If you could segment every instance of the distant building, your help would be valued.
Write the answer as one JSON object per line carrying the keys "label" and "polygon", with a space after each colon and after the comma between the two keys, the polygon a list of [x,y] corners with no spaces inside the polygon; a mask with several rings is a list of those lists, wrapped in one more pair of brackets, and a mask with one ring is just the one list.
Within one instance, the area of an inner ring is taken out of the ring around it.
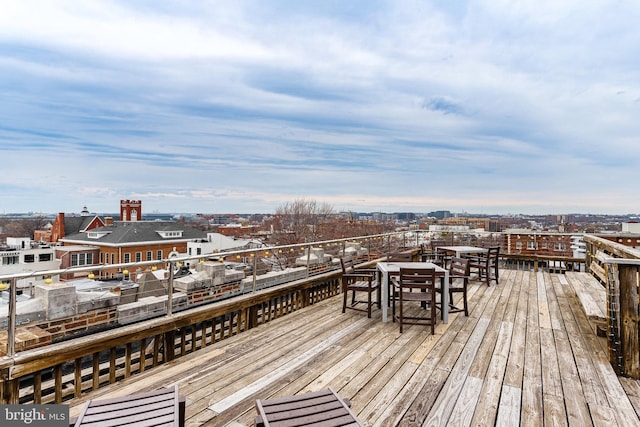
{"label": "distant building", "polygon": [[[50,243],[55,243],[59,241],[68,234],[75,234],[79,232],[84,232],[105,225],[105,220],[96,215],[91,215],[85,207],[79,216],[71,215],[67,215],[61,212],[57,214],[50,231],[49,240]],[[36,234],[35,236],[42,238],[42,235]]]}
{"label": "distant building", "polygon": [[[146,261],[167,259],[173,255],[185,254],[187,249],[187,243],[207,238],[203,231],[192,228],[176,222],[147,221],[116,221],[109,225],[67,236],[60,240],[64,246],[84,246],[97,248],[96,257],[90,260],[95,264],[115,264]],[[118,271],[107,269],[99,273],[101,278],[116,278]],[[82,258],[77,258],[78,265],[83,265]],[[85,265],[90,265],[89,259],[85,258]]]}
{"label": "distant building", "polygon": [[[142,201],[121,200],[120,205],[121,221],[115,221],[109,216],[103,220],[97,217],[78,217],[87,221],[78,225],[62,216],[64,227],[63,237],[56,240],[63,245],[55,249],[62,268],[81,266],[104,265],[167,259],[172,256],[186,254],[188,242],[206,239],[207,233],[174,221],[142,221]],[[98,279],[116,279],[119,273],[117,268],[107,269],[95,272]],[[69,277],[60,277],[69,280],[89,274],[85,272]],[[69,225],[73,225],[76,231],[72,233],[66,232]]]}
{"label": "distant building", "polygon": [[58,268],[58,263],[55,257],[53,247],[32,242],[30,238],[22,238],[8,237],[6,246],[0,248],[0,275],[5,275],[21,273],[35,273],[32,277],[17,280],[17,287],[18,293],[26,292],[30,293],[30,290],[35,283],[44,283],[45,277],[41,274],[36,273],[40,271],[53,270]]}
{"label": "distant building", "polygon": [[630,222],[622,223],[622,233],[625,233],[640,234],[640,223],[635,221],[628,221]]}
{"label": "distant building", "polygon": [[441,211],[437,211],[429,212],[427,215],[434,218],[439,219],[444,219],[448,218],[452,216],[452,214],[450,211],[440,210]]}
{"label": "distant building", "polygon": [[190,242],[187,243],[187,255],[192,256],[211,254],[220,252],[263,247],[263,243],[258,240],[242,239],[226,236],[219,233],[207,233],[207,238],[202,240]]}
{"label": "distant building", "polygon": [[508,254],[551,256],[573,257],[573,251],[572,244],[575,244],[571,234],[562,234],[520,229],[512,229],[503,232],[503,243],[501,253]]}

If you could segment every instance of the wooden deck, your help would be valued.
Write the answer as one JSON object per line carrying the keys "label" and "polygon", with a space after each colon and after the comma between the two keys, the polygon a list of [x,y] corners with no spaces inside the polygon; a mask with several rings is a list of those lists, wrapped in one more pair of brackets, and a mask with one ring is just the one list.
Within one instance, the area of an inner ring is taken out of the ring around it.
{"label": "wooden deck", "polygon": [[[176,384],[186,400],[186,426],[251,426],[256,415],[255,400],[318,390],[329,386],[351,401],[352,408],[365,425],[376,426],[452,425],[497,426],[640,426],[636,409],[640,407],[640,387],[637,382],[618,378],[609,363],[604,340],[596,336],[573,289],[572,282],[583,280],[582,273],[552,274],[504,270],[497,286],[471,282],[470,317],[458,313],[451,315],[448,324],[438,323],[435,335],[429,335],[429,327],[411,326],[400,335],[397,324],[380,322],[380,310],[375,309],[372,320],[358,312],[341,313],[341,296],[335,297],[261,326],[154,369],[88,395],[89,398],[114,397]],[[79,413],[82,400],[71,401],[71,416]]]}

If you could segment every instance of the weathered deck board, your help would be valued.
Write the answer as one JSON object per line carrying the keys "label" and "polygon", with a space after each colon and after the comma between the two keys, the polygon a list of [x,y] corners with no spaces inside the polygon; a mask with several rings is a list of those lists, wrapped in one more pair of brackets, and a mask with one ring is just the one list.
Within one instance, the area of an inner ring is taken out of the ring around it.
{"label": "weathered deck board", "polygon": [[380,322],[380,310],[375,310],[372,320],[357,312],[341,313],[341,296],[333,298],[223,341],[211,344],[201,350],[70,402],[72,415],[76,415],[85,399],[119,396],[175,384],[186,399],[186,426],[252,426],[255,415],[255,400],[300,393],[330,387],[351,401],[352,409],[367,426],[512,425],[640,426],[640,383],[618,378],[609,363],[602,339],[595,335],[572,283],[578,282],[556,274],[501,270],[500,285],[472,282],[470,292],[470,317],[458,313],[451,315],[448,324],[438,323],[435,335],[430,335],[428,327],[410,326],[401,335],[396,324]]}

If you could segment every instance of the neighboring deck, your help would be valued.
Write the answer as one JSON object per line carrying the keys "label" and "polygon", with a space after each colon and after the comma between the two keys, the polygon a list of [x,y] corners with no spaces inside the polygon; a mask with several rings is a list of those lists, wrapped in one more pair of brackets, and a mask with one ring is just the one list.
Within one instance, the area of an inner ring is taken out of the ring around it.
{"label": "neighboring deck", "polygon": [[[186,400],[186,426],[254,425],[255,399],[294,394],[331,387],[351,402],[353,410],[364,423],[371,426],[418,425],[504,425],[640,426],[634,407],[640,399],[638,382],[623,379],[624,389],[609,363],[604,339],[596,337],[571,283],[583,273],[551,274],[504,270],[497,286],[473,282],[471,286],[470,317],[453,313],[448,324],[439,323],[432,337],[428,327],[411,326],[400,335],[397,324],[380,322],[380,310],[375,310],[372,320],[358,312],[341,313],[341,297],[335,297],[271,322],[90,394],[84,399],[118,396],[176,384]],[[81,400],[72,401],[71,415],[79,413]]]}

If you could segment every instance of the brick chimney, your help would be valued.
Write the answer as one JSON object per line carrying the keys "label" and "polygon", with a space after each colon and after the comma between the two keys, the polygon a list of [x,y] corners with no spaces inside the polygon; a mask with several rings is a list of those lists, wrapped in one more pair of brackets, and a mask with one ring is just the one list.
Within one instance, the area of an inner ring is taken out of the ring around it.
{"label": "brick chimney", "polygon": [[114,217],[108,216],[104,218],[105,226],[109,226],[113,225],[113,218]]}
{"label": "brick chimney", "polygon": [[65,237],[65,213],[61,212],[57,214],[57,215],[54,221],[51,231],[51,241],[52,243],[56,242],[60,239]]}

